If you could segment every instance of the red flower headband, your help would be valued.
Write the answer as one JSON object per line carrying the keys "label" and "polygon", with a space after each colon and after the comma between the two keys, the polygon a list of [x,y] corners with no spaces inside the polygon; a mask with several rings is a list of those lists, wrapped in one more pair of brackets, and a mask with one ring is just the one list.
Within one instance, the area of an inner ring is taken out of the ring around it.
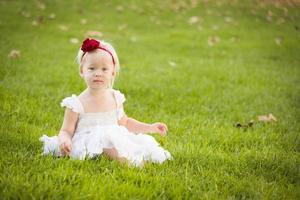
{"label": "red flower headband", "polygon": [[100,49],[105,51],[109,53],[112,58],[112,60],[115,67],[115,60],[112,53],[108,50],[100,46],[100,42],[94,39],[90,39],[88,38],[84,40],[82,46],[81,45],[81,50],[84,52],[82,56],[82,59],[84,55],[88,52],[92,51],[96,49]]}

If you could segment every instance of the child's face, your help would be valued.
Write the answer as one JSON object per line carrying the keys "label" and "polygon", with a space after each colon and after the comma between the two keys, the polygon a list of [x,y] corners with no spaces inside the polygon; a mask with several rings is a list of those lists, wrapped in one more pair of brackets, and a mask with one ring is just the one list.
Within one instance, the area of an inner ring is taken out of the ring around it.
{"label": "child's face", "polygon": [[114,65],[112,61],[112,59],[110,55],[104,51],[100,50],[95,50],[95,51],[87,53],[84,57],[82,62],[82,66],[80,70],[80,74],[84,79],[88,87],[93,89],[102,88],[107,88],[111,82],[111,81],[114,76]]}

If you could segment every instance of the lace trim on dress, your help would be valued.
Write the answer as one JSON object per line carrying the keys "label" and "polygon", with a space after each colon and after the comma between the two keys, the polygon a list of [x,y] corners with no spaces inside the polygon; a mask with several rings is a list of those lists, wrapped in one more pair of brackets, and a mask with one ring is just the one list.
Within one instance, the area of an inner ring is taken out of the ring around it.
{"label": "lace trim on dress", "polygon": [[[83,106],[78,97],[74,93],[71,97],[67,97],[64,99],[63,99],[61,103],[61,107],[66,107],[70,109],[74,112],[82,114],[85,113],[84,110]],[[118,90],[116,90],[112,89],[113,94],[116,101],[117,109],[117,117],[119,121],[125,114],[124,110],[122,106],[126,99],[123,93],[122,93]],[[101,113],[100,111],[99,113]],[[103,113],[105,113],[104,111]]]}
{"label": "lace trim on dress", "polygon": [[66,107],[70,109],[74,112],[79,113],[84,113],[83,107],[77,96],[74,93],[71,97],[67,97],[63,99],[61,103],[61,107]]}

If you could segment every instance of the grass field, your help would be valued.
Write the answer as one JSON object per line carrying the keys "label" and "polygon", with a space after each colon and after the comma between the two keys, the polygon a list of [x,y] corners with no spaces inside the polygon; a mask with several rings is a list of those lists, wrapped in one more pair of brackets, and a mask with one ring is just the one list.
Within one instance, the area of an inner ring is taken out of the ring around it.
{"label": "grass field", "polygon": [[[0,7],[0,81],[0,199],[300,199],[300,53],[300,7],[286,4],[263,3],[259,1],[203,1],[143,1],[20,1],[0,0]],[[161,165],[149,164],[141,169],[127,167],[103,157],[96,160],[82,161],[41,156],[42,146],[38,139],[42,134],[56,135],[60,128],[64,112],[59,103],[64,97],[79,93],[86,87],[78,74],[78,67],[74,61],[79,48],[88,31],[98,31],[99,38],[112,43],[118,52],[121,64],[121,70],[114,87],[123,92],[127,99],[125,106],[127,115],[145,122],[163,121],[169,126],[168,137],[154,136],[161,145],[170,151],[175,159]],[[257,117],[271,113],[277,118],[277,122],[258,122]],[[236,128],[235,123],[248,123],[252,118],[256,122],[250,128]],[[19,51],[9,55],[13,49]]]}

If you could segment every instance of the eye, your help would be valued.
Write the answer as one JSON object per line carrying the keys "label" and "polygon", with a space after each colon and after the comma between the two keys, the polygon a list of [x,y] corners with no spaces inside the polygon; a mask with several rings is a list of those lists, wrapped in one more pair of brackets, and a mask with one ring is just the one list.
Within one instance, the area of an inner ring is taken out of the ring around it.
{"label": "eye", "polygon": [[109,69],[107,68],[103,68],[103,71],[107,71]]}
{"label": "eye", "polygon": [[92,67],[89,67],[88,70],[94,70],[96,68]]}

